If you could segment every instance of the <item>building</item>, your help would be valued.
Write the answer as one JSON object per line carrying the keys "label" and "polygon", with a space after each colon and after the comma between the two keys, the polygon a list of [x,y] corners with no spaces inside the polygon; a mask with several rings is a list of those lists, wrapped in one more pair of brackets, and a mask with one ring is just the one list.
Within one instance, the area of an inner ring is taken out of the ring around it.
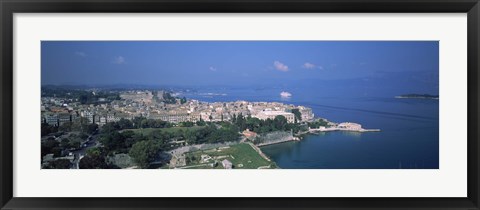
{"label": "building", "polygon": [[[157,119],[168,122],[173,123],[178,123],[183,122],[192,121],[192,117],[188,113],[180,112],[171,112],[167,113],[155,114],[150,114],[149,117],[151,119]],[[195,116],[193,119],[196,119]],[[197,120],[193,121],[196,122],[196,121]]]}
{"label": "building", "polygon": [[194,122],[200,121],[201,117],[200,113],[193,112],[195,113],[190,113],[189,117],[190,115],[190,117],[189,121]]}
{"label": "building", "polygon": [[354,130],[362,130],[362,128],[360,124],[349,122],[344,122],[339,124],[338,123],[337,128],[343,129]]}
{"label": "building", "polygon": [[58,115],[56,114],[45,114],[44,117],[44,122],[48,124],[49,125],[54,126],[58,126]]}
{"label": "building", "polygon": [[306,107],[302,106],[299,106],[299,111],[301,114],[302,121],[308,121],[306,122],[310,121],[314,119],[314,115],[311,108]]}
{"label": "building", "polygon": [[202,154],[201,157],[200,163],[207,163],[213,158],[211,157],[210,156],[206,154]]}
{"label": "building", "polygon": [[117,120],[116,116],[115,118],[115,113],[108,113],[106,116],[106,120],[107,124],[109,122],[115,122],[119,120],[119,119]]}
{"label": "building", "polygon": [[225,159],[222,161],[222,164],[225,169],[232,169],[233,167],[231,166],[233,166],[231,162],[229,160]]}
{"label": "building", "polygon": [[96,123],[100,126],[101,126],[105,125],[107,122],[107,120],[106,116],[99,116],[99,121]]}
{"label": "building", "polygon": [[263,111],[258,113],[253,117],[256,117],[263,120],[270,119],[274,120],[276,116],[284,116],[287,120],[287,122],[292,123],[294,123],[295,119],[295,117],[293,113],[286,112],[282,111]]}
{"label": "building", "polygon": [[241,133],[247,138],[250,139],[254,139],[257,135],[257,133],[250,131],[248,130],[250,129],[247,129]]}
{"label": "building", "polygon": [[95,123],[94,118],[95,113],[91,111],[83,111],[82,113],[81,111],[81,116],[87,119],[88,119],[89,123]]}
{"label": "building", "polygon": [[68,113],[62,113],[58,114],[58,125],[62,125],[67,122],[71,122],[71,115]]}

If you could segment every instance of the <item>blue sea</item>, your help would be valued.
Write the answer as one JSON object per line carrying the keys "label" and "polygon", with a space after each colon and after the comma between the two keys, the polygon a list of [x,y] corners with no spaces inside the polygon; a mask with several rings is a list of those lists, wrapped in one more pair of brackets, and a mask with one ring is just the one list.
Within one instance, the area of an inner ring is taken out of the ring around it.
{"label": "blue sea", "polygon": [[[278,164],[279,168],[288,169],[439,169],[439,100],[427,99],[401,99],[395,98],[394,91],[384,91],[379,94],[375,94],[375,89],[361,90],[355,90],[351,88],[330,88],[294,87],[290,88],[278,86],[278,87],[208,88],[195,89],[183,94],[187,97],[209,102],[234,101],[238,100],[255,101],[274,101],[311,107],[316,117],[324,118],[334,122],[354,122],[362,124],[363,128],[381,129],[381,132],[360,133],[350,132],[331,132],[306,135],[300,142],[291,142],[261,147],[262,151]],[[288,99],[281,99],[280,94],[283,90],[291,93],[292,97]]]}

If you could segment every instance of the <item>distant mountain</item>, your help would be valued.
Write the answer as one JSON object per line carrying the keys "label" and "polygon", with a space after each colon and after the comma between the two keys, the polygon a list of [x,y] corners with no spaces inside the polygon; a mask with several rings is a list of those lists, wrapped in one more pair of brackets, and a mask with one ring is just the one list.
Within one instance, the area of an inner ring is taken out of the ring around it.
{"label": "distant mountain", "polygon": [[159,90],[168,89],[168,88],[172,89],[172,87],[165,86],[161,85],[149,85],[127,84],[108,84],[106,85],[42,85],[42,89],[46,90],[47,89],[52,89],[56,90],[61,89],[92,89],[113,90],[135,90],[142,89]]}
{"label": "distant mountain", "polygon": [[426,99],[439,99],[439,95],[422,94],[404,94],[402,95],[394,97],[397,98],[409,98]]}

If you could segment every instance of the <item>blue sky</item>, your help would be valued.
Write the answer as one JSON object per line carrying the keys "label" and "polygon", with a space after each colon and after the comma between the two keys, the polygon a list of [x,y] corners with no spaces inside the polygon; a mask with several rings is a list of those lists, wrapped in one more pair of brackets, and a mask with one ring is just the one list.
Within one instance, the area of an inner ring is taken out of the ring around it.
{"label": "blue sky", "polygon": [[399,79],[404,80],[400,85],[407,85],[411,88],[430,89],[429,92],[438,92],[439,42],[434,41],[241,41],[42,41],[42,85],[101,85],[124,84],[159,85],[201,85],[259,85],[300,84],[304,81],[333,81],[364,80],[384,81],[386,85]]}

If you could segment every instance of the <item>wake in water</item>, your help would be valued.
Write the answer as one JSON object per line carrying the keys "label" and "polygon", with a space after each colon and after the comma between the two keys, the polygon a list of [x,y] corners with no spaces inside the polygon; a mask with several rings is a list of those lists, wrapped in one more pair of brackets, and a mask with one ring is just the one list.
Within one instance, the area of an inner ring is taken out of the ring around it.
{"label": "wake in water", "polygon": [[438,118],[430,117],[415,115],[406,114],[391,112],[378,111],[354,108],[343,107],[324,105],[316,104],[305,102],[300,103],[312,108],[317,107],[324,108],[328,108],[336,110],[344,110],[361,112],[368,113],[372,113],[381,115],[392,116],[403,117],[416,119],[427,120],[438,120]]}

